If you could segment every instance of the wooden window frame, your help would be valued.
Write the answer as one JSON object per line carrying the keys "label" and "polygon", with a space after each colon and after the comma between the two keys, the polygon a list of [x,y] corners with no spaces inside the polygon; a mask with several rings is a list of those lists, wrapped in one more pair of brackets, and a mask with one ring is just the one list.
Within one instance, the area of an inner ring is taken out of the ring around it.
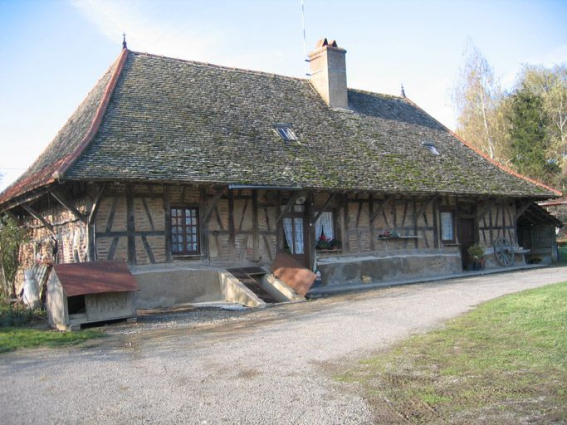
{"label": "wooden window frame", "polygon": [[[439,219],[440,239],[443,244],[456,244],[456,235],[457,231],[456,224],[456,212],[454,208],[440,208],[439,213]],[[452,232],[453,238],[449,240],[443,238],[443,225],[442,214],[445,213],[450,213],[451,215]]]}
{"label": "wooden window frame", "polygon": [[[194,256],[201,256],[201,240],[200,242],[201,235],[199,209],[199,206],[189,205],[176,205],[170,207],[171,221],[170,225],[171,239],[171,253],[173,257]],[[184,249],[181,251],[175,251],[174,247],[180,242],[174,241],[174,232],[173,231],[174,227],[183,229],[183,232],[179,233],[183,236],[182,244]],[[192,233],[187,231],[187,229],[195,228],[196,244],[196,250],[187,250],[187,236]],[[186,218],[186,210],[190,210],[194,211],[194,218],[196,221],[195,225],[191,224],[187,225],[185,222]],[[179,225],[174,223],[174,219],[179,217],[174,215],[174,210],[181,210],[183,213],[182,217],[183,224]]]}

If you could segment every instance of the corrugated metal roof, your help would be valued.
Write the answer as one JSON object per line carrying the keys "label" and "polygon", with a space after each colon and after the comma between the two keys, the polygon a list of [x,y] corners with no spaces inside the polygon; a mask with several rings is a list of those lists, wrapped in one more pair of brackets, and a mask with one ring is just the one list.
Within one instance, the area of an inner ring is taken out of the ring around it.
{"label": "corrugated metal roof", "polygon": [[139,290],[138,285],[127,266],[123,261],[102,261],[100,262],[92,262],[54,265],[54,270],[62,285],[67,297],[80,295],[110,292],[126,292]]}

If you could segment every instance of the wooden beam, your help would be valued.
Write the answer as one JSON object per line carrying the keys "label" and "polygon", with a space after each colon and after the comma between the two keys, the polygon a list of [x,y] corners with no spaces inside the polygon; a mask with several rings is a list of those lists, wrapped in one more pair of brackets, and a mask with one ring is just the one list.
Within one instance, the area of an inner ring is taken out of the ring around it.
{"label": "wooden beam", "polygon": [[[222,189],[219,189],[215,195],[213,203],[210,207],[207,212],[203,212],[203,208],[199,208],[200,232],[200,244],[201,258],[204,263],[208,263],[210,265],[209,233],[208,221],[212,213],[215,208],[216,203],[222,194]],[[207,191],[206,186],[202,186],[199,188],[200,198],[200,205],[206,205]]]}
{"label": "wooden beam", "polygon": [[522,215],[523,215],[526,210],[532,205],[534,201],[533,199],[529,199],[529,200],[523,203],[522,204],[516,212],[515,217],[516,222],[520,217]]}
{"label": "wooden beam", "polygon": [[496,201],[487,199],[485,204],[481,210],[477,211],[476,218],[478,220],[484,218],[487,213],[491,211],[495,204],[495,202]]}
{"label": "wooden beam", "polygon": [[229,257],[230,261],[236,261],[236,239],[234,217],[234,201],[233,197],[234,195],[232,190],[229,190],[228,193],[229,220]]}
{"label": "wooden beam", "polygon": [[375,232],[375,228],[373,224],[373,221],[370,220],[370,218],[373,214],[374,202],[373,194],[371,193],[370,192],[368,201],[369,205],[369,221],[370,243],[370,247],[371,251],[375,251],[376,250],[375,243],[375,239],[376,237]]}
{"label": "wooden beam", "polygon": [[88,220],[86,216],[79,211],[60,193],[53,191],[49,193],[52,197],[64,207],[68,209],[76,218],[80,220],[84,223],[87,224]]}
{"label": "wooden beam", "polygon": [[330,193],[329,197],[326,201],[323,206],[316,215],[311,223],[311,224],[315,224],[317,221],[321,216],[327,209],[334,198],[335,197],[335,193]]}
{"label": "wooden beam", "polygon": [[342,208],[340,216],[341,222],[341,236],[343,249],[343,253],[347,253],[350,252],[350,248],[348,230],[347,225],[348,227],[348,219],[349,201],[348,194],[344,192],[342,203],[343,208]]}
{"label": "wooden beam", "polygon": [[134,201],[133,188],[131,184],[127,184],[126,189],[127,218],[127,260],[128,264],[132,265],[136,265],[136,253],[135,230],[135,212]]}
{"label": "wooden beam", "polygon": [[49,231],[53,234],[55,234],[54,229],[54,227],[44,218],[41,215],[28,205],[24,204],[21,204],[21,207],[25,210],[31,215],[42,223],[45,227],[49,229]]}
{"label": "wooden beam", "polygon": [[280,213],[276,221],[278,223],[280,223],[283,217],[290,212],[296,201],[302,196],[302,192],[297,192],[292,195],[292,196],[288,202]]}
{"label": "wooden beam", "polygon": [[434,248],[437,249],[439,248],[439,226],[438,222],[439,200],[436,200],[433,205],[433,222],[434,244]]}
{"label": "wooden beam", "polygon": [[370,217],[370,222],[373,223],[373,222],[378,215],[382,213],[388,204],[393,200],[393,196],[388,196],[390,197],[387,197],[380,203],[375,211],[374,210],[372,214]]}
{"label": "wooden beam", "polygon": [[438,196],[439,195],[435,195],[432,197],[428,199],[414,215],[414,221],[418,221],[417,220],[437,198]]}
{"label": "wooden beam", "polygon": [[171,224],[171,186],[164,186],[163,193],[163,203],[165,226],[165,262],[172,262],[172,247]]}
{"label": "wooden beam", "polygon": [[107,183],[104,183],[99,190],[93,202],[93,203],[88,219],[88,223],[87,223],[89,226],[93,224],[96,218],[96,216],[100,207],[101,201],[105,190],[107,186]]}
{"label": "wooden beam", "polygon": [[94,224],[100,205],[107,183],[105,182],[100,188],[96,195],[89,213],[87,221],[87,261],[91,262],[96,261],[97,257],[96,248],[96,236],[95,231]]}
{"label": "wooden beam", "polygon": [[155,264],[155,258],[153,252],[149,243],[146,237],[147,236],[142,236],[141,239],[147,255],[148,255],[148,260],[149,258],[151,264]]}
{"label": "wooden beam", "polygon": [[[208,209],[204,213],[202,219],[202,223],[204,224],[208,222],[217,203],[219,201],[223,194],[224,188],[222,187],[217,187],[215,195],[211,199],[209,203]],[[203,198],[200,200],[202,201],[204,206],[205,199]]]}
{"label": "wooden beam", "polygon": [[255,188],[252,191],[252,206],[253,224],[252,222],[253,227],[252,232],[253,230],[253,261],[260,261],[259,247],[260,243],[259,234],[259,225],[258,202],[258,192]]}

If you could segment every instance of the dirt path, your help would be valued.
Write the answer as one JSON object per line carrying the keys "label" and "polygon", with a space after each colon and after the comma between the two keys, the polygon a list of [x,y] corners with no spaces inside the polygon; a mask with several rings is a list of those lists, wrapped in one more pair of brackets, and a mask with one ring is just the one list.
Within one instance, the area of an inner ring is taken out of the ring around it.
{"label": "dirt path", "polygon": [[567,280],[567,268],[550,268],[528,271],[401,287],[278,307],[250,314],[232,314],[213,324],[192,325],[191,313],[180,315],[160,326],[150,323],[113,328],[110,337],[77,349],[27,350],[0,356],[0,408],[3,424],[56,423],[129,424],[149,423],[210,424],[224,423],[259,424],[275,423],[294,424],[363,424],[372,422],[371,413],[362,399],[345,391],[325,371],[327,363],[352,361],[415,332],[423,332],[469,309],[479,303],[504,294]]}

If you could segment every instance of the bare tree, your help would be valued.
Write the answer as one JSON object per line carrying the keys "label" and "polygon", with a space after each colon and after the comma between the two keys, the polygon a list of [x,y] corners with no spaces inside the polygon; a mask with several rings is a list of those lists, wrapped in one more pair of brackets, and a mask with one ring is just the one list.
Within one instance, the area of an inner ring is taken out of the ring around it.
{"label": "bare tree", "polygon": [[500,107],[503,102],[503,96],[500,85],[490,64],[477,47],[469,40],[464,50],[465,62],[453,91],[453,101],[458,114],[457,122],[458,126],[456,132],[467,141],[485,153],[491,158],[501,160],[506,158],[505,152],[507,148],[507,133],[503,110]]}

